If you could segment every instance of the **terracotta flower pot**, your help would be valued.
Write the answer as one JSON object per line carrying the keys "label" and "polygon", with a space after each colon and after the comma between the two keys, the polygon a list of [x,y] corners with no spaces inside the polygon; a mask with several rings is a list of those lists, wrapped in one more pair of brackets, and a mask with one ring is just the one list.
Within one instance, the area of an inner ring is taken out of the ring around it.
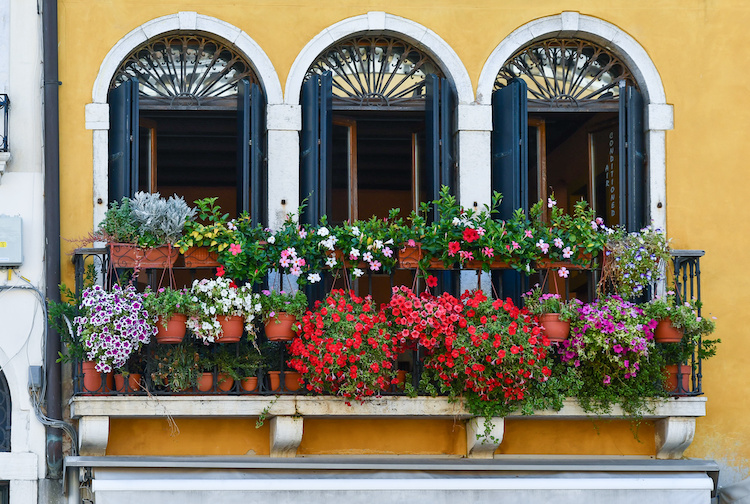
{"label": "terracotta flower pot", "polygon": [[83,393],[105,393],[114,390],[114,383],[113,376],[109,373],[102,373],[95,370],[96,362],[92,361],[86,361],[82,363],[82,379],[81,384]]}
{"label": "terracotta flower pot", "polygon": [[[301,377],[301,373],[290,371],[284,371],[284,387],[286,391],[295,391],[299,390],[301,386],[300,381]],[[272,391],[280,391],[280,371],[269,371],[270,387]]]}
{"label": "terracotta flower pot", "polygon": [[[690,365],[681,364],[679,365],[674,364],[665,366],[664,371],[666,378],[664,384],[666,391],[673,395],[680,396],[684,396],[691,391],[690,386],[691,377],[692,373],[692,369]],[[678,388],[678,380],[679,378],[680,388]]]}
{"label": "terracotta flower pot", "polygon": [[257,391],[258,385],[258,379],[256,375],[252,377],[247,377],[242,379],[240,383],[241,389],[248,392]]}
{"label": "terracotta flower pot", "polygon": [[235,343],[241,340],[244,330],[244,318],[240,316],[219,316],[218,319],[222,329],[222,335],[214,340],[218,343]]}
{"label": "terracotta flower pot", "polygon": [[157,333],[155,337],[157,342],[161,344],[175,344],[179,343],[183,340],[186,333],[186,325],[187,317],[183,314],[176,313],[172,315],[167,322],[167,326],[165,329],[163,322],[163,318],[159,317],[157,324]]}
{"label": "terracotta flower pot", "polygon": [[228,392],[232,389],[234,385],[234,381],[228,373],[218,373],[217,378],[217,390],[224,392]]}
{"label": "terracotta flower pot", "polygon": [[212,372],[204,372],[198,376],[197,384],[196,385],[196,389],[201,392],[208,392],[213,390],[214,381]]}
{"label": "terracotta flower pot", "polygon": [[570,321],[560,321],[560,313],[547,313],[539,316],[539,320],[544,329],[543,333],[548,337],[550,341],[557,342],[564,341],[568,338],[570,329]]}
{"label": "terracotta flower pot", "polygon": [[124,374],[115,374],[114,377],[115,388],[118,392],[127,393],[142,390],[141,383],[142,375],[138,373],[128,373],[127,380]]}
{"label": "terracotta flower pot", "polygon": [[293,339],[296,334],[293,327],[297,320],[295,316],[284,312],[279,312],[273,317],[269,319],[265,326],[265,332],[266,336],[269,341],[288,341]]}
{"label": "terracotta flower pot", "polygon": [[655,329],[654,338],[655,342],[660,343],[678,343],[682,340],[683,332],[672,325],[671,319],[667,318],[660,321]]}

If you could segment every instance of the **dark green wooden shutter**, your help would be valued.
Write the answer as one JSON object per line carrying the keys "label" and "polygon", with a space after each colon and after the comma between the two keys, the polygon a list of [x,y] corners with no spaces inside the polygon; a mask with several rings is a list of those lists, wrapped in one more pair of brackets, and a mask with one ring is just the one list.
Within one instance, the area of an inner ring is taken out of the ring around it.
{"label": "dark green wooden shutter", "polygon": [[517,208],[521,208],[528,212],[528,134],[527,87],[524,81],[514,80],[507,86],[494,92],[492,98],[493,120],[492,145],[492,190],[503,193],[503,199],[499,209],[501,219],[509,219]]}
{"label": "dark green wooden shutter", "polygon": [[324,215],[329,214],[331,203],[330,199],[332,178],[332,74],[328,71],[322,75],[313,75],[302,86],[302,118],[300,174],[300,199],[309,198],[306,208],[301,217],[302,222],[314,224]]}
{"label": "dark green wooden shutter", "polygon": [[625,224],[628,231],[638,231],[647,224],[648,180],[645,159],[644,130],[644,105],[642,95],[635,87],[626,85],[625,81],[620,81],[619,127],[620,171],[620,207],[621,223]]}
{"label": "dark green wooden shutter", "polygon": [[138,190],[138,138],[138,79],[132,78],[125,81],[109,93],[110,118],[109,141],[109,201],[118,201],[124,197],[131,197]]}
{"label": "dark green wooden shutter", "polygon": [[266,108],[265,98],[258,84],[252,84],[251,89],[250,145],[251,183],[251,209],[252,223],[267,225],[267,173],[266,150],[266,130],[265,126]]}
{"label": "dark green wooden shutter", "polygon": [[250,212],[250,191],[251,187],[250,160],[250,145],[251,135],[250,112],[251,105],[250,88],[249,80],[243,79],[238,82],[237,103],[237,165],[236,169],[237,173],[236,179],[237,209],[238,214],[246,212]]}
{"label": "dark green wooden shutter", "polygon": [[[507,86],[494,92],[492,99],[493,129],[491,142],[492,146],[492,191],[502,192],[503,198],[498,214],[501,219],[510,219],[517,208],[521,208],[528,212],[528,134],[527,85],[522,80],[513,80]],[[519,272],[512,270],[505,270],[493,275],[493,282],[500,281],[502,297],[511,297],[516,303],[520,302],[526,279]]]}

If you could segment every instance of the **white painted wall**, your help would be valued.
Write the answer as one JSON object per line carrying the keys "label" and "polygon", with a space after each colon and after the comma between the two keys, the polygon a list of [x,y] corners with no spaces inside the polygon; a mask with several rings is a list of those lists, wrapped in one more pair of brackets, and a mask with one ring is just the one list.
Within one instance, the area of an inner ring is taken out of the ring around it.
{"label": "white painted wall", "polygon": [[[10,160],[0,181],[0,215],[21,215],[23,222],[23,241],[24,263],[9,279],[7,270],[0,270],[0,286],[28,287],[19,275],[44,292],[44,214],[42,136],[42,65],[41,20],[36,3],[25,0],[0,0],[0,92],[8,93],[11,103],[9,120]],[[42,347],[45,322],[41,302],[31,290],[4,290],[0,294],[0,363],[11,391],[12,411],[11,453],[0,453],[0,480],[10,480],[10,502],[14,504],[37,502],[38,479],[43,478],[45,471],[45,430],[35,417],[27,390],[28,366],[42,364]]]}

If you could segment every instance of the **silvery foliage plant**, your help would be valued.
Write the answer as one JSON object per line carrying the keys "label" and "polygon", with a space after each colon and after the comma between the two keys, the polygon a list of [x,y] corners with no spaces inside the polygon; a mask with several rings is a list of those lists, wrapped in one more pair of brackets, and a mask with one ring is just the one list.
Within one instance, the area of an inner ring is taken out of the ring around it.
{"label": "silvery foliage plant", "polygon": [[197,209],[189,207],[183,198],[176,195],[171,196],[167,199],[162,198],[158,192],[154,193],[138,192],[130,199],[131,213],[142,234],[153,234],[159,242],[174,244],[181,236],[186,222],[194,217]]}

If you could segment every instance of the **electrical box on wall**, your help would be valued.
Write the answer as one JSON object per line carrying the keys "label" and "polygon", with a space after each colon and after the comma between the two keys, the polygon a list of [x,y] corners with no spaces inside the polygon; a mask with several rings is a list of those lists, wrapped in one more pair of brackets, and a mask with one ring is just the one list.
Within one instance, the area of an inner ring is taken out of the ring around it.
{"label": "electrical box on wall", "polygon": [[12,268],[21,266],[23,262],[22,239],[22,218],[19,216],[14,216],[0,215],[0,269],[5,268]]}

